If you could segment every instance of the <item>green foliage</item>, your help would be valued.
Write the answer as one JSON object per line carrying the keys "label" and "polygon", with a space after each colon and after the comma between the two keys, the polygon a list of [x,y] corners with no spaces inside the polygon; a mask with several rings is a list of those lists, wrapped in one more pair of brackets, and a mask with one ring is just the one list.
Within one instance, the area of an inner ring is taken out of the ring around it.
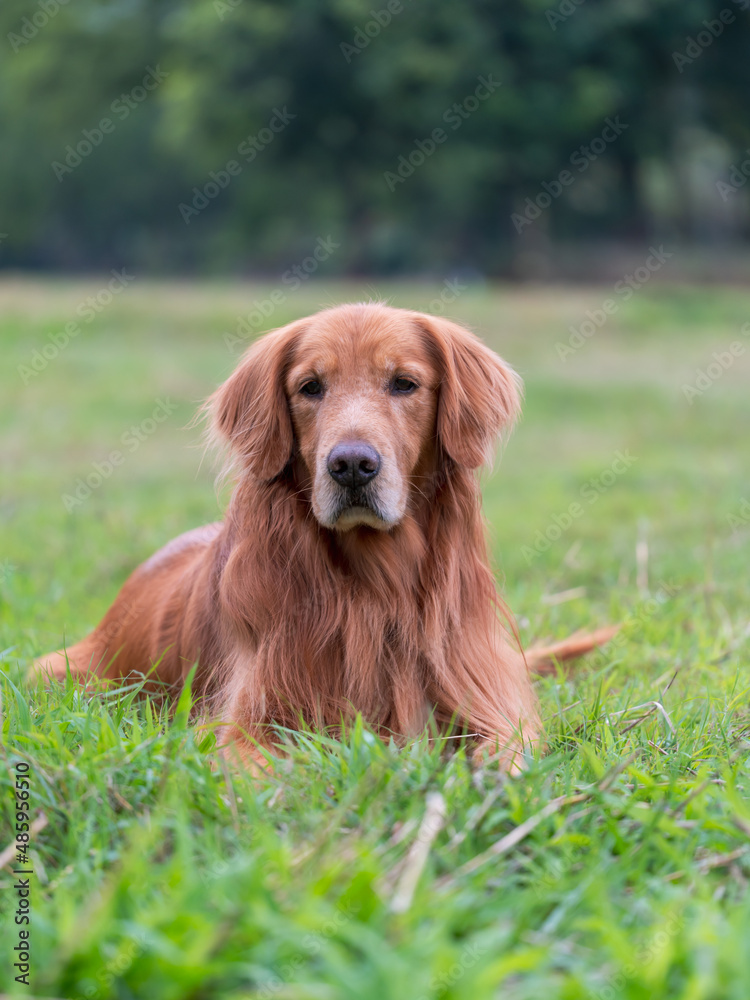
{"label": "green foliage", "polygon": [[[490,765],[476,770],[427,734],[403,750],[381,743],[358,722],[340,743],[310,732],[294,737],[272,777],[254,780],[220,766],[210,731],[188,720],[189,693],[173,715],[132,688],[90,697],[69,686],[48,691],[23,681],[30,657],[83,634],[101,616],[132,567],[170,537],[218,515],[210,460],[201,461],[197,429],[187,427],[192,409],[236,363],[222,337],[269,287],[135,285],[24,385],[17,371],[97,288],[26,283],[3,292],[0,438],[5,482],[1,502],[0,641],[4,669],[0,687],[0,851],[13,839],[12,764],[22,758],[32,767],[31,817],[48,819],[33,837],[31,988],[12,982],[9,955],[17,936],[12,872],[0,872],[0,991],[14,995],[127,1000],[290,998],[316,1000],[482,1000],[510,995],[515,1000],[745,1000],[750,973],[748,708],[747,555],[750,538],[750,494],[745,469],[748,357],[746,353],[691,405],[681,388],[735,339],[750,310],[746,292],[677,290],[641,293],[573,356],[561,362],[554,346],[601,301],[601,292],[468,290],[454,311],[518,367],[526,380],[526,414],[485,488],[485,507],[506,595],[527,641],[565,636],[577,628],[621,620],[623,634],[599,655],[538,682],[549,746],[519,779],[506,780]],[[627,448],[638,459],[555,540],[529,560],[523,551]],[[374,289],[311,286],[276,310],[274,324]],[[69,512],[60,498],[119,446],[126,461]],[[410,907],[395,913],[391,903],[417,843],[430,844]],[[176,411],[130,453],[120,438],[148,417],[160,395],[176,403]],[[378,290],[396,304],[427,308],[436,288],[392,285]],[[429,794],[445,800],[445,826],[438,832],[424,825]],[[648,589],[638,587],[635,546],[639,538],[648,542]],[[526,822],[527,836],[493,855],[492,848]],[[561,604],[546,599],[573,590]]]}
{"label": "green foliage", "polygon": [[[744,185],[723,199],[716,187],[745,156],[750,139],[746,109],[750,85],[748,16],[740,0],[664,0],[630,4],[622,0],[466,2],[458,9],[447,0],[396,0],[396,13],[364,0],[279,0],[163,0],[44,2],[5,0],[0,11],[0,30],[6,50],[0,63],[0,189],[7,194],[0,223],[7,234],[2,257],[7,264],[77,267],[132,266],[141,271],[282,271],[308,257],[317,238],[330,235],[343,246],[321,273],[423,272],[456,268],[468,273],[525,273],[551,240],[692,240],[704,243],[743,232]],[[626,127],[604,152],[585,153],[613,116]],[[552,203],[530,227],[511,220],[540,195]],[[279,109],[293,116],[278,132],[263,134]],[[561,171],[568,169],[576,183],[554,188]],[[482,79],[494,81],[479,101],[473,97]],[[446,136],[430,148],[428,139],[440,127]]]}

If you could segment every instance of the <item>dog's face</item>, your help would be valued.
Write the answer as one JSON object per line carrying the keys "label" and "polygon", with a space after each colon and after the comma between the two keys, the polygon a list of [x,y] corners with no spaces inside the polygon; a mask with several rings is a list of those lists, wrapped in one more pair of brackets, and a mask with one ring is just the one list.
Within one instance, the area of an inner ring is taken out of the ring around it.
{"label": "dog's face", "polygon": [[320,525],[340,532],[363,526],[386,531],[396,526],[423,493],[426,480],[446,460],[475,469],[490,457],[491,445],[502,427],[512,421],[518,409],[518,381],[513,372],[472,334],[444,320],[379,305],[338,306],[269,334],[251,347],[239,368],[212,398],[215,426],[232,444],[248,471],[261,479],[273,479],[291,465]]}
{"label": "dog's face", "polygon": [[326,315],[300,334],[285,381],[299,458],[310,479],[312,510],[320,524],[343,532],[360,524],[387,531],[403,518],[418,465],[425,465],[433,448],[439,374],[419,331],[402,322],[366,320],[355,326]]}

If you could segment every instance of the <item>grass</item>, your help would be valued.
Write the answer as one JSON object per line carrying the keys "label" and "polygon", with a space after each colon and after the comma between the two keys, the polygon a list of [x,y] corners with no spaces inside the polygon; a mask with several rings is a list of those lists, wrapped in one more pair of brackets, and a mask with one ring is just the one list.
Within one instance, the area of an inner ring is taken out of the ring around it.
{"label": "grass", "polygon": [[[48,692],[26,686],[23,674],[33,656],[84,634],[102,615],[129,571],[173,535],[220,515],[211,469],[188,422],[196,405],[236,363],[235,318],[269,295],[271,287],[133,284],[92,319],[43,370],[24,379],[18,372],[102,285],[15,280],[0,285],[0,446],[4,482],[0,499],[0,648],[3,652],[0,849],[11,843],[16,819],[11,787],[19,759],[31,764],[30,818],[39,820],[31,843],[31,985],[14,983],[14,858],[0,873],[0,989],[14,995],[67,998],[393,1000],[444,998],[746,1000],[750,981],[750,802],[748,798],[748,637],[750,520],[748,350],[690,405],[682,389],[735,340],[750,315],[750,294],[738,290],[648,287],[639,292],[572,356],[562,361],[556,348],[607,297],[608,289],[468,289],[451,308],[453,316],[474,326],[522,372],[526,382],[526,414],[484,490],[498,577],[527,641],[560,638],[576,628],[623,620],[623,635],[602,654],[538,683],[549,748],[517,781],[468,766],[461,751],[447,758],[427,735],[403,751],[381,743],[359,724],[338,744],[310,732],[297,740],[275,778],[255,783],[214,766],[211,735],[192,726],[185,700],[172,718],[131,690],[89,699],[72,688]],[[428,285],[363,287],[330,284],[291,291],[267,323],[273,326],[332,302],[375,293],[425,309],[441,290]],[[63,501],[114,451],[123,459],[81,503]],[[148,423],[160,400],[171,411],[161,423]]]}

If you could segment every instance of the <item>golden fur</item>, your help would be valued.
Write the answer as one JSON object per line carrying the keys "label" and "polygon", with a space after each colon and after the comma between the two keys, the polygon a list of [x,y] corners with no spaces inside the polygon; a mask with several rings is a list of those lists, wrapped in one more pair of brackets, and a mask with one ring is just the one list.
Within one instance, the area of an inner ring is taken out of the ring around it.
{"label": "golden fur", "polygon": [[[252,345],[233,374],[207,402],[215,435],[229,445],[237,481],[224,522],[194,530],[171,542],[132,574],[97,629],[72,648],[40,658],[38,668],[62,679],[69,668],[76,677],[122,678],[149,674],[174,693],[197,662],[195,685],[224,723],[222,741],[251,758],[253,741],[272,746],[273,725],[335,727],[358,711],[381,735],[415,736],[433,716],[444,732],[455,725],[479,745],[499,749],[509,764],[524,745],[540,740],[540,725],[526,661],[506,629],[488,560],[476,470],[490,459],[498,434],[511,425],[519,409],[519,381],[510,368],[472,333],[446,320],[375,303],[332,308],[268,334]],[[346,455],[337,466],[332,459],[338,446]],[[359,486],[354,474],[373,478]]]}

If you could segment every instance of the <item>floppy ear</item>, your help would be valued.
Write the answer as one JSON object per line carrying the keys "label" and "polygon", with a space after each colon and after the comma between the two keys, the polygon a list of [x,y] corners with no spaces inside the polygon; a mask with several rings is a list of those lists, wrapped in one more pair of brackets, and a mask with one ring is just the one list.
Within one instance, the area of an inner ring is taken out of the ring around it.
{"label": "floppy ear", "polygon": [[261,337],[244,354],[238,367],[207,401],[206,408],[209,412],[214,435],[228,442],[232,450],[251,473],[261,479],[270,480],[279,475],[290,461],[293,448],[293,429],[284,387],[284,376],[294,340],[303,327],[304,321],[298,321]]}
{"label": "floppy ear", "polygon": [[510,427],[520,412],[522,384],[518,374],[472,333],[450,321],[418,313],[418,322],[429,335],[441,375],[437,414],[437,436],[445,452],[459,465],[473,469],[491,461],[494,444],[502,430]]}

